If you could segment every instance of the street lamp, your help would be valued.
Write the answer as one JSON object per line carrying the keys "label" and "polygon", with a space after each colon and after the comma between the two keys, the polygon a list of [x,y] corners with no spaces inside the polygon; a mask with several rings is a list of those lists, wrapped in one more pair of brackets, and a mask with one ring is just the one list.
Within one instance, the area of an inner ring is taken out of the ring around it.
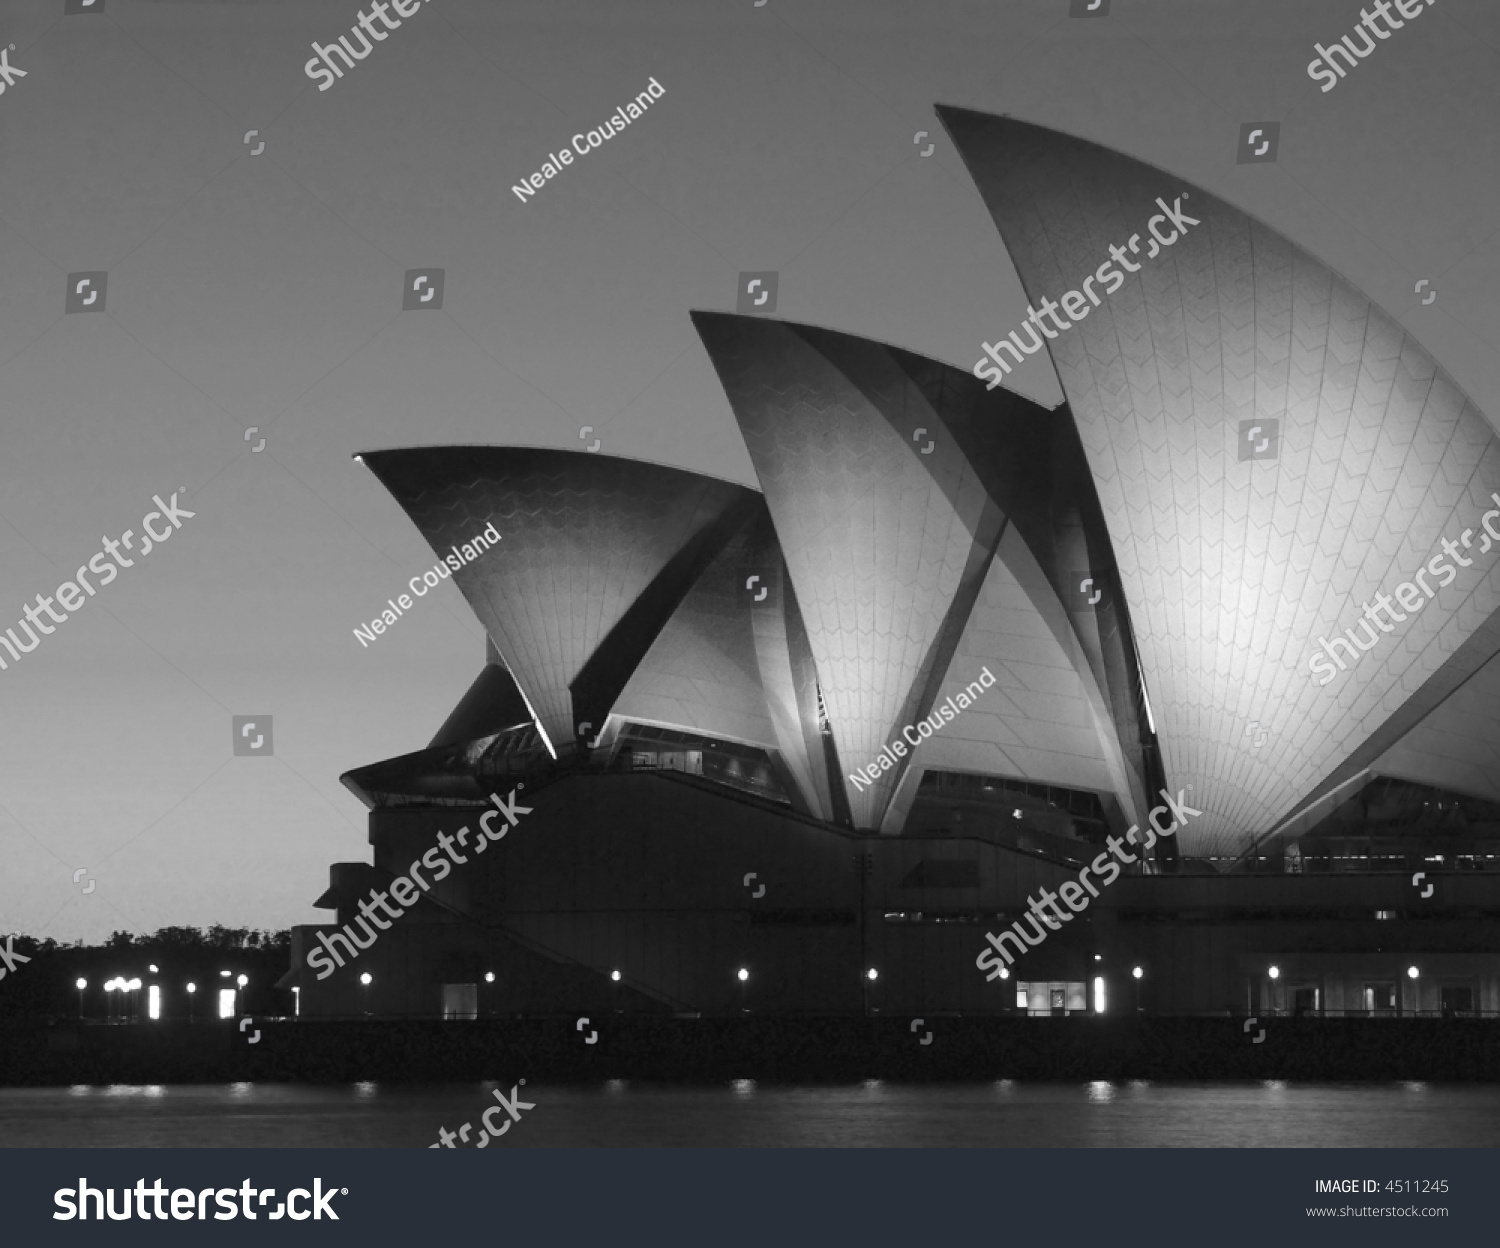
{"label": "street lamp", "polygon": [[369,1016],[369,987],[372,982],[372,975],[368,972],[364,972],[358,977],[363,988],[364,1014]]}
{"label": "street lamp", "polygon": [[1135,996],[1136,1012],[1138,1016],[1141,1014],[1141,981],[1143,977],[1143,968],[1137,965],[1132,968],[1131,974],[1135,982]]}
{"label": "street lamp", "polygon": [[79,994],[79,1016],[80,1022],[83,1018],[83,995],[84,991],[87,987],[87,980],[81,977],[75,981],[75,986]]}
{"label": "street lamp", "polygon": [[186,991],[189,995],[190,1015],[190,1023],[194,1022],[194,1008],[196,989],[196,983],[191,981],[186,984]]}
{"label": "street lamp", "polygon": [[1407,968],[1407,973],[1408,977],[1414,980],[1419,977],[1419,970],[1417,966],[1412,965]]}

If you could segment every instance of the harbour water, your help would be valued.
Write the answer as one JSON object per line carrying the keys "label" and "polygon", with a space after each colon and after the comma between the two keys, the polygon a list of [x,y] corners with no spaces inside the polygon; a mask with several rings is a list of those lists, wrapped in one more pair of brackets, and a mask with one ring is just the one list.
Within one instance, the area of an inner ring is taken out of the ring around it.
{"label": "harbour water", "polygon": [[[614,1080],[586,1085],[527,1084],[522,1095],[533,1105],[493,1147],[1500,1147],[1500,1084],[1386,1083],[1382,1084],[1115,1082],[918,1084],[872,1080],[853,1084],[777,1085],[744,1080],[702,1087]],[[308,1084],[122,1085],[0,1089],[0,1145],[9,1147],[426,1147],[494,1105],[492,1082],[460,1084]]]}

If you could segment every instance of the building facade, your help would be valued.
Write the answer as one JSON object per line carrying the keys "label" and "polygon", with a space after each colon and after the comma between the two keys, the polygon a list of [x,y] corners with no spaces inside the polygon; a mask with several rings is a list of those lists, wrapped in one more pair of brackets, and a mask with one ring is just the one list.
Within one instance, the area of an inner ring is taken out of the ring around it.
{"label": "building facade", "polygon": [[[373,864],[336,864],[322,904],[336,924],[295,929],[289,976],[305,1014],[486,1016],[608,1010],[678,1013],[1062,1013],[1113,1012],[1460,1014],[1500,1010],[1500,759],[1499,447],[1489,422],[1399,324],[1308,253],[1210,193],[1119,153],[1021,121],[939,108],[1033,302],[1025,323],[964,369],[828,329],[705,311],[692,317],[746,442],[761,490],[604,454],[501,447],[395,449],[362,456],[440,556],[489,636],[485,667],[426,749],[343,777],[369,809]],[[1046,348],[1066,401],[1049,410],[1005,387],[1013,363]],[[1035,941],[992,939],[1025,921]]]}

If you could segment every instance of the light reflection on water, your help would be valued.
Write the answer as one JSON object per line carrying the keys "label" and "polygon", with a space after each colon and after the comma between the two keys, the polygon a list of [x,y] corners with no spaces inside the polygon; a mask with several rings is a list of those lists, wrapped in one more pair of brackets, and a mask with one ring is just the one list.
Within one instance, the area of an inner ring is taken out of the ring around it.
{"label": "light reflection on water", "polygon": [[[1003,1080],[980,1084],[905,1084],[879,1080],[837,1085],[779,1085],[753,1080],[693,1087],[615,1080],[593,1085],[528,1085],[525,1096],[536,1104],[495,1147],[891,1146],[1462,1147],[1500,1147],[1500,1085],[1393,1084],[1174,1083],[1132,1080],[1043,1085]],[[493,1084],[366,1084],[115,1085],[0,1089],[0,1145],[16,1147],[425,1147],[483,1111]]]}

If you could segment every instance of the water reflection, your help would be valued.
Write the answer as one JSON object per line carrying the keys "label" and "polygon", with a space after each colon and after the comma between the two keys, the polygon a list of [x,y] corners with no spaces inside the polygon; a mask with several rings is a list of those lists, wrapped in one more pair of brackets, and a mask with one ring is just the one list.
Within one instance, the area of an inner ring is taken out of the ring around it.
{"label": "water reflection", "polygon": [[[1092,1082],[1048,1085],[1001,1080],[977,1084],[907,1084],[873,1079],[834,1085],[785,1085],[744,1079],[712,1086],[658,1085],[618,1079],[587,1085],[527,1084],[527,1131],[494,1142],[496,1147],[888,1146],[1325,1147],[1500,1147],[1500,1085],[1450,1085],[1416,1081],[1384,1084],[1306,1084],[1277,1080],[1237,1083]],[[109,1085],[0,1089],[0,1143],[11,1146],[282,1147],[428,1147],[440,1125],[466,1115],[492,1084],[419,1085],[366,1082],[354,1084]]]}

